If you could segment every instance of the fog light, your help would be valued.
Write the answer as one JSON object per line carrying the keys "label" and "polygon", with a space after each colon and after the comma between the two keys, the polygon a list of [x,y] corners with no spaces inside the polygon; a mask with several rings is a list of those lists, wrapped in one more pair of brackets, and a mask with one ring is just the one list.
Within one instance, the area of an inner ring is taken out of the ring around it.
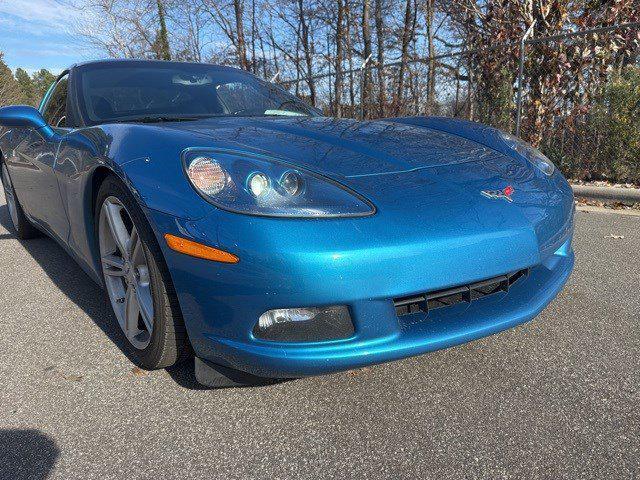
{"label": "fog light", "polygon": [[354,328],[348,307],[344,306],[332,306],[319,308],[299,308],[270,310],[261,315],[253,330],[254,337],[266,340],[289,342],[303,342],[332,340],[351,337],[354,332]]}

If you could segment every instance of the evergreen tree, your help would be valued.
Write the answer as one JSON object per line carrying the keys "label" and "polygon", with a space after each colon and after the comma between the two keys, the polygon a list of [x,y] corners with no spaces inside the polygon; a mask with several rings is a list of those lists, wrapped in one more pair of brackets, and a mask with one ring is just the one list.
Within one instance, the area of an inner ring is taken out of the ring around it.
{"label": "evergreen tree", "polygon": [[22,68],[18,68],[15,73],[15,77],[17,81],[20,86],[22,93],[22,103],[29,105],[35,105],[36,102],[34,85],[32,80],[28,73]]}
{"label": "evergreen tree", "polygon": [[34,89],[34,104],[37,105],[42,99],[49,88],[56,79],[56,76],[46,69],[42,69],[32,74],[32,81]]}
{"label": "evergreen tree", "polygon": [[164,6],[162,0],[157,0],[157,5],[159,28],[156,38],[152,47],[155,53],[156,58],[162,60],[171,60],[171,53],[168,38]]}
{"label": "evergreen tree", "polygon": [[0,51],[0,106],[5,106],[20,103],[23,96],[20,86],[13,75],[10,68],[3,62],[3,53]]}

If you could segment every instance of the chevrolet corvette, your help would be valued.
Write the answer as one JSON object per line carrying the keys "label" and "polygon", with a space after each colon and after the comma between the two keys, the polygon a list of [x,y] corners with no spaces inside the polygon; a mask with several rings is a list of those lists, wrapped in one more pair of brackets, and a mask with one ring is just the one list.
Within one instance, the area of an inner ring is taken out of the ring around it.
{"label": "chevrolet corvette", "polygon": [[14,106],[0,108],[0,163],[8,215],[21,241],[43,233],[55,239],[95,282],[105,290],[128,345],[144,369],[164,368],[193,357],[197,381],[212,387],[239,386],[336,372],[413,356],[467,342],[530,321],[555,298],[571,273],[574,202],[571,188],[552,162],[535,148],[506,132],[470,121],[433,117],[393,118],[365,121],[327,117],[280,87],[237,69],[205,64],[135,60],[113,60],[77,64],[60,74],[38,107]]}

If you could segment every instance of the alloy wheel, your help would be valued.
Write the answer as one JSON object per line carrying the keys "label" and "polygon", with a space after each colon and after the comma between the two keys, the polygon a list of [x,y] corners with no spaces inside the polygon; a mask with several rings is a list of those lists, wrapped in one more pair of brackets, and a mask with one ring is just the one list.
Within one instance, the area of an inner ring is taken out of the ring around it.
{"label": "alloy wheel", "polygon": [[103,203],[99,217],[98,233],[100,253],[106,288],[118,322],[126,337],[135,348],[141,350],[149,346],[154,325],[153,288],[146,253],[131,216],[120,200],[110,195]]}

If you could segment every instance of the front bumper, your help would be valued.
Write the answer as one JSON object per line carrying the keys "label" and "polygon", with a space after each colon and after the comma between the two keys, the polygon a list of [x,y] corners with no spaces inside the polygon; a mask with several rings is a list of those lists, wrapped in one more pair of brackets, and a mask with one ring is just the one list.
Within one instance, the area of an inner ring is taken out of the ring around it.
{"label": "front bumper", "polygon": [[[393,231],[363,236],[371,219],[344,220],[339,236],[330,236],[335,229],[330,222],[316,222],[311,230],[302,221],[275,222],[270,219],[244,219],[241,226],[232,224],[233,217],[184,221],[156,212],[149,212],[159,233],[171,233],[227,249],[240,257],[240,263],[233,265],[218,264],[182,255],[170,250],[161,242],[180,302],[192,345],[197,356],[215,363],[264,377],[291,378],[330,373],[408,357],[468,342],[531,320],[553,300],[569,277],[575,260],[571,245],[572,223],[571,215],[546,250],[541,249],[534,231],[527,225],[517,225],[508,230],[462,237],[415,242],[399,239]],[[279,343],[256,339],[251,331],[261,313],[271,309],[331,305],[349,305],[356,332],[351,338],[323,342]],[[397,317],[392,298],[468,283],[523,269],[530,268],[529,276],[520,280],[506,293],[497,293],[466,304]],[[314,232],[312,237],[301,232]],[[463,250],[463,255],[451,254]]]}
{"label": "front bumper", "polygon": [[404,358],[457,345],[492,334],[531,320],[545,308],[560,291],[571,273],[575,257],[571,250],[567,255],[555,254],[542,264],[531,269],[530,275],[513,286],[508,293],[497,293],[475,301],[470,304],[462,304],[430,311],[428,315],[419,313],[398,318],[392,303],[388,300],[357,302],[351,306],[355,323],[360,327],[361,322],[374,319],[381,323],[388,323],[390,328],[374,337],[364,335],[361,328],[352,338],[321,344],[278,344],[256,341],[242,342],[207,334],[217,355],[209,360],[220,362],[222,358],[225,364],[259,376],[270,377],[300,377],[335,372]]}

